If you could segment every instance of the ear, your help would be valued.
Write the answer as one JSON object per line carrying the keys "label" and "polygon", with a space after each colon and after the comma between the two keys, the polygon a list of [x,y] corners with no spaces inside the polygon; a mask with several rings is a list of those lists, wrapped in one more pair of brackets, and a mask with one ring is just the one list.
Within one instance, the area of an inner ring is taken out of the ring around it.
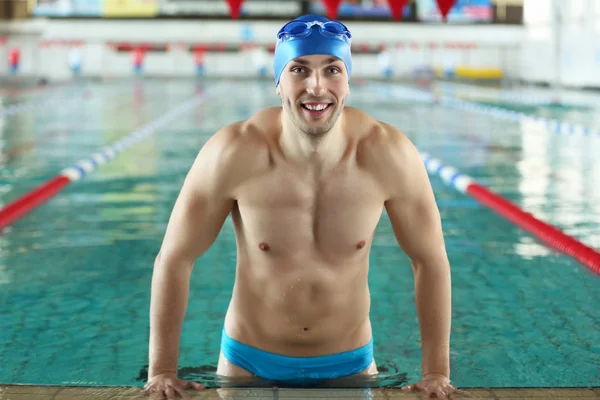
{"label": "ear", "polygon": [[277,85],[276,90],[276,95],[280,96],[281,95],[280,90],[280,85]]}

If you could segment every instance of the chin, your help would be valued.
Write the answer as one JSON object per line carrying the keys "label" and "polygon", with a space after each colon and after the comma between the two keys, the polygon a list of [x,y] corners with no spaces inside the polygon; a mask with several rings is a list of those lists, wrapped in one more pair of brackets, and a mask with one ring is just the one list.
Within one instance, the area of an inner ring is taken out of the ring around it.
{"label": "chin", "polygon": [[307,127],[301,130],[308,135],[308,136],[316,138],[322,137],[327,134],[330,130],[330,128],[328,127]]}

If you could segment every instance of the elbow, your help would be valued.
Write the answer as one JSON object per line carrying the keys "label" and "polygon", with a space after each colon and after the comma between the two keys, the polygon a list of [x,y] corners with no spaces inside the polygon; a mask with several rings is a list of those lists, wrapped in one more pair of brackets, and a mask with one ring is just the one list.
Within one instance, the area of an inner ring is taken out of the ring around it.
{"label": "elbow", "polygon": [[161,249],[155,258],[154,263],[154,269],[169,269],[174,268],[178,270],[184,269],[191,273],[194,265],[194,260],[188,259],[179,255],[175,254],[171,252],[165,252],[164,249]]}
{"label": "elbow", "polygon": [[161,249],[155,258],[154,262],[154,266],[155,268],[159,268],[165,264],[165,258],[163,250]]}
{"label": "elbow", "polygon": [[416,273],[422,268],[423,264],[421,261],[415,260],[411,260],[411,265],[414,273]]}
{"label": "elbow", "polygon": [[434,259],[411,259],[411,265],[414,273],[429,274],[433,273],[437,275],[445,275],[450,273],[450,266],[448,258],[445,256],[441,256]]}

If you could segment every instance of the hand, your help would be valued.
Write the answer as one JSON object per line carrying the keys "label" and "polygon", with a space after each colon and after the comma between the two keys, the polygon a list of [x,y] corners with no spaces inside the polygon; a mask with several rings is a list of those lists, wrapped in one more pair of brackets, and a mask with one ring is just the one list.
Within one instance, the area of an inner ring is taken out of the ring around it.
{"label": "hand", "polygon": [[450,379],[441,374],[427,374],[421,381],[415,384],[406,386],[402,388],[402,392],[409,393],[414,391],[421,392],[421,398],[430,398],[433,394],[439,399],[447,400],[456,399],[456,396],[472,397],[467,393],[459,390],[450,384]]}
{"label": "hand", "polygon": [[165,373],[156,375],[149,379],[147,383],[144,387],[144,393],[150,395],[154,399],[164,400],[163,399],[172,400],[176,399],[176,393],[180,394],[182,398],[191,397],[184,391],[188,388],[193,388],[197,390],[201,390],[205,389],[205,386],[199,383],[194,382],[190,382],[177,378],[176,374],[172,373]]}

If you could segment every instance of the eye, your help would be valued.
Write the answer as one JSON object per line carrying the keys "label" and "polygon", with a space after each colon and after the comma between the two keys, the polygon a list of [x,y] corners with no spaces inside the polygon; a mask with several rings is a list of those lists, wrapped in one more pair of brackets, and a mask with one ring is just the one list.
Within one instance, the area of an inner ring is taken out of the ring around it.
{"label": "eye", "polygon": [[339,68],[335,67],[332,67],[329,69],[332,74],[336,74],[341,72]]}
{"label": "eye", "polygon": [[294,67],[290,70],[293,72],[297,73],[301,73],[305,72],[305,69],[302,67]]}

